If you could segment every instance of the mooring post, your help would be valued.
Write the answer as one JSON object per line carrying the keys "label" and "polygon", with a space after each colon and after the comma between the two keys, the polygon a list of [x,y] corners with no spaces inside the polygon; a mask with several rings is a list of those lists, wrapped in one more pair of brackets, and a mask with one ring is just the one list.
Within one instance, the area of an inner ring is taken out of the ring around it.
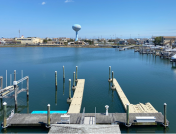
{"label": "mooring post", "polygon": [[50,104],[48,104],[47,107],[47,126],[50,126]]}
{"label": "mooring post", "polygon": [[111,79],[111,66],[109,66],[109,80],[108,80],[110,83]]}
{"label": "mooring post", "polygon": [[65,79],[65,74],[64,65],[63,68],[63,79]]}
{"label": "mooring post", "polygon": [[126,123],[127,126],[130,125],[129,122],[129,104],[126,104],[127,108],[126,106],[127,109],[126,114],[126,119],[127,125]]}
{"label": "mooring post", "polygon": [[75,72],[73,72],[73,84],[72,89],[75,90],[76,89],[75,84]]}
{"label": "mooring post", "polygon": [[78,74],[78,66],[76,66],[76,81],[79,81],[77,80]]}
{"label": "mooring post", "polygon": [[57,71],[55,71],[55,85],[57,88]]}
{"label": "mooring post", "polygon": [[3,127],[5,128],[7,125],[7,103],[5,101],[3,104]]}
{"label": "mooring post", "polygon": [[69,99],[71,99],[71,79],[69,79]]}
{"label": "mooring post", "polygon": [[17,81],[13,81],[14,88],[15,96],[14,95],[15,103],[15,109],[17,109]]}
{"label": "mooring post", "polygon": [[16,81],[16,70],[14,70],[14,81]]}
{"label": "mooring post", "polygon": [[29,97],[29,75],[27,78],[27,100]]}
{"label": "mooring post", "polygon": [[113,80],[114,76],[114,72],[112,70],[112,87],[114,87]]}
{"label": "mooring post", "polygon": [[67,103],[71,103],[72,99],[71,96],[71,79],[69,79],[69,98],[67,99]]}
{"label": "mooring post", "polygon": [[113,81],[114,76],[114,72],[112,70],[112,85],[111,89],[115,89],[115,87]]}
{"label": "mooring post", "polygon": [[168,104],[164,103],[164,123],[165,129],[167,125],[167,120],[166,122],[167,116],[166,118],[167,112],[167,105]]}

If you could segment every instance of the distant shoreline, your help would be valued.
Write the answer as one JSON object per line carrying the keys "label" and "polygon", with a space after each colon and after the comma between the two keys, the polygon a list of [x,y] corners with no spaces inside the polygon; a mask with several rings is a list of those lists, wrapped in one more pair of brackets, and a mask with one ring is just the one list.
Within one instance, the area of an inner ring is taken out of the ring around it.
{"label": "distant shoreline", "polygon": [[[0,45],[0,48],[5,47],[65,47],[72,48],[70,47],[77,48],[115,48],[119,46],[120,47],[124,47],[129,45],[122,45],[114,46],[116,45],[110,46],[102,46],[88,45],[80,46],[82,45],[78,46],[71,46],[67,45],[69,46],[54,45]],[[140,45],[135,45],[138,46]]]}
{"label": "distant shoreline", "polygon": [[61,47],[74,48],[114,48],[111,46],[92,46],[94,45],[88,46],[61,46],[57,45],[59,46],[53,45],[36,45],[38,46],[34,45],[27,45],[29,46],[23,45],[6,45],[4,46],[0,46],[0,48],[5,47]]}

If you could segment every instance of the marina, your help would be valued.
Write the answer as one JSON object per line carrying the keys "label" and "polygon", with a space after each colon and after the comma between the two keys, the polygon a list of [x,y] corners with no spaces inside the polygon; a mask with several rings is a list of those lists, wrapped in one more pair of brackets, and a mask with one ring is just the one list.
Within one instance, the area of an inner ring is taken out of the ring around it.
{"label": "marina", "polygon": [[[29,99],[30,103],[29,113],[25,112],[25,110],[21,111],[21,113],[15,113],[12,118],[7,121],[8,126],[7,131],[18,125],[25,126],[40,126],[45,127],[47,123],[47,113],[43,114],[29,114],[35,111],[46,111],[47,107],[47,104],[51,104],[51,121],[50,126],[52,131],[52,126],[57,125],[63,125],[65,124],[60,124],[61,120],[61,114],[52,113],[52,111],[68,111],[67,115],[70,115],[70,125],[74,125],[87,124],[91,119],[92,123],[90,124],[103,124],[105,123],[110,126],[113,124],[119,126],[120,131],[124,131],[121,126],[125,126],[127,122],[127,109],[125,105],[128,99],[129,107],[129,122],[133,126],[137,126],[141,123],[137,123],[138,117],[145,117],[145,118],[149,116],[151,120],[155,117],[155,122],[150,124],[157,126],[159,125],[161,129],[163,128],[164,118],[164,114],[163,103],[168,103],[168,108],[166,124],[168,124],[171,132],[172,128],[172,123],[173,121],[170,117],[170,101],[163,100],[162,102],[160,98],[157,100],[150,96],[149,95],[149,91],[154,90],[150,85],[153,84],[148,84],[147,88],[139,83],[129,82],[136,78],[132,77],[133,73],[131,74],[128,72],[132,69],[126,70],[125,65],[131,64],[130,60],[127,64],[127,59],[121,61],[121,58],[128,54],[134,61],[133,57],[137,57],[140,61],[139,65],[144,62],[144,59],[147,58],[147,55],[138,55],[138,53],[134,53],[133,50],[124,51],[119,53],[113,49],[100,49],[106,52],[111,55],[109,56],[104,55],[104,58],[107,57],[116,56],[116,58],[112,58],[109,63],[108,59],[106,64],[104,63],[98,62],[100,65],[94,62],[94,59],[88,58],[85,54],[84,60],[87,60],[84,65],[74,64],[74,66],[67,66],[70,64],[64,63],[60,58],[61,64],[59,63],[57,68],[49,67],[52,69],[47,72],[47,78],[50,78],[49,83],[52,84],[48,86],[46,79],[43,79],[41,75],[33,77],[32,73],[29,68],[24,73],[30,76],[30,89],[29,87],[30,94]],[[75,66],[79,65],[79,78],[77,79],[77,83],[74,90],[73,87],[71,91],[71,96],[72,100],[70,104],[66,102],[69,97],[70,86],[69,79],[73,77],[73,71],[75,71]],[[112,82],[107,82],[108,74],[108,66],[111,65],[114,72],[113,81],[116,90],[109,88],[109,83],[111,88]],[[75,102],[72,104],[80,104],[78,110],[73,113],[69,112],[72,102]],[[92,62],[96,65],[94,68],[87,68],[90,59],[93,60]],[[154,87],[156,91],[160,90],[164,91],[161,86],[165,83]],[[105,111],[105,105],[110,105],[108,110],[109,114],[110,115],[106,116]],[[98,58],[99,54],[93,54],[96,61],[103,61]],[[17,69],[17,80],[21,79],[21,74],[19,74],[19,69]],[[19,89],[22,89],[28,85],[25,81],[23,87],[19,84]],[[40,99],[33,97],[41,92],[43,93],[43,96],[38,96]],[[26,93],[20,92],[19,97],[23,95],[26,101]],[[76,93],[77,89],[81,89],[83,94]],[[34,86],[35,81],[41,82],[43,84],[36,85]],[[76,50],[83,51],[82,47],[77,49],[71,48],[71,50]],[[63,71],[62,66],[64,65],[64,69],[65,81],[63,79]],[[81,100],[76,99],[73,101],[75,97],[80,97],[82,96]],[[53,75],[55,70],[57,70],[57,75]],[[9,98],[3,98],[4,103]],[[152,56],[150,56],[150,61],[154,60]],[[158,57],[156,57],[156,60],[163,60]],[[35,100],[39,104],[35,106]],[[7,103],[7,107],[13,104]],[[143,126],[147,125],[149,123],[143,123]],[[122,64],[115,63],[116,60]],[[3,77],[5,73],[2,72],[1,74]],[[124,72],[129,75],[124,76]],[[156,78],[155,81],[157,83],[159,82]],[[164,65],[166,64],[160,63],[160,68],[162,64]],[[140,77],[140,68],[138,71]],[[55,76],[57,76],[57,81],[55,80]],[[132,64],[131,68],[135,69]],[[137,94],[141,95],[136,98]],[[18,102],[19,107],[20,109],[20,102]],[[82,60],[80,56],[78,60]],[[39,89],[39,85],[43,87]],[[167,64],[170,65],[170,60]],[[97,51],[95,50],[91,49],[91,51]],[[95,78],[91,76],[94,74]],[[41,98],[48,98],[47,100]],[[83,77],[84,79],[78,79]],[[152,108],[155,111],[151,111]],[[22,119],[25,122],[21,122]],[[57,83],[57,89],[56,86],[56,81]],[[128,82],[129,86],[126,85]],[[150,83],[150,80],[147,82]],[[45,89],[45,92],[42,91]],[[101,101],[98,99],[101,98]],[[6,116],[9,117],[9,114]],[[48,62],[52,60],[46,61]],[[146,69],[146,73],[148,72]],[[38,78],[42,78],[42,80]],[[169,96],[165,96],[166,98]],[[43,104],[40,100],[42,100]]]}
{"label": "marina", "polygon": [[[106,110],[106,114],[104,113],[96,113],[96,107],[95,109],[95,113],[85,113],[85,107],[81,115],[80,113],[83,96],[84,87],[85,79],[77,79],[78,71],[78,66],[76,66],[76,79],[77,83],[75,86],[75,71],[73,74],[73,80],[74,80],[72,89],[75,90],[74,93],[73,98],[71,98],[71,79],[69,79],[69,97],[66,102],[71,104],[70,105],[68,112],[64,111],[50,111],[50,104],[47,105],[47,111],[34,111],[30,114],[20,114],[12,112],[7,119],[7,104],[5,101],[3,104],[3,117],[2,128],[6,129],[8,127],[15,127],[19,126],[23,127],[28,126],[44,126],[48,128],[52,128],[52,125],[60,124],[64,123],[73,124],[84,124],[88,125],[109,124],[124,125],[128,127],[136,125],[162,125],[165,127],[169,127],[169,122],[167,119],[166,113],[167,109],[166,108],[166,104],[164,104],[164,116],[160,113],[149,103],[145,105],[141,103],[136,105],[130,104],[130,103],[124,93],[117,81],[114,77],[114,73],[112,70],[112,79],[110,75],[111,67],[110,65],[109,70],[109,82],[112,82],[112,90],[116,89],[117,93],[119,96],[126,112],[127,113],[108,113],[108,105],[105,106]],[[14,93],[15,103],[15,108],[17,108],[17,92],[16,88],[19,86],[17,84],[21,82],[27,78],[27,99],[29,94],[29,83],[28,77],[23,77],[20,81],[13,81],[14,87],[3,89],[0,90],[2,92],[6,91],[11,92],[15,89],[15,94]],[[57,88],[57,71],[55,71],[55,85]],[[63,69],[63,79],[65,76],[65,72]],[[16,80],[16,76],[14,79]]]}

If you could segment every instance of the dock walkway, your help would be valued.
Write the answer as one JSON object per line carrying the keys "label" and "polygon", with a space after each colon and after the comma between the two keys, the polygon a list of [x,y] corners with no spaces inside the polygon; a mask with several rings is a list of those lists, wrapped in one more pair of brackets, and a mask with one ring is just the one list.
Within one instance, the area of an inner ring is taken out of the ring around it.
{"label": "dock walkway", "polygon": [[[11,119],[7,120],[7,124],[9,124],[9,126],[45,126],[47,122],[47,114],[14,114],[14,115]],[[129,122],[133,124],[131,125],[153,125],[162,124],[164,121],[164,116],[160,112],[158,113],[130,113],[129,116]],[[113,123],[124,125],[126,122],[126,113],[109,113],[108,117],[107,115],[106,117],[105,113],[96,113],[96,124],[115,124]],[[140,123],[136,122],[136,116],[155,116],[156,120],[154,123],[150,124],[146,122],[147,123],[138,124]],[[70,124],[80,124],[82,115],[82,113],[79,113],[75,114],[67,114],[70,115]],[[53,124],[57,124],[56,122],[60,123],[59,122],[61,121],[60,115],[61,117],[61,114],[51,114],[50,119],[51,117],[51,125]],[[85,117],[95,117],[95,113],[85,113]],[[169,123],[168,121],[167,119],[167,123]]]}
{"label": "dock walkway", "polygon": [[125,110],[126,110],[126,104],[129,104],[129,113],[158,113],[158,111],[149,103],[144,104],[140,103],[135,105],[134,104],[130,104],[130,103],[125,94],[121,88],[119,84],[115,78],[113,78],[113,82],[115,86],[116,90],[121,101]]}
{"label": "dock walkway", "polygon": [[107,133],[105,134],[110,133],[121,134],[121,132],[119,126],[120,125],[69,125],[69,126],[66,124],[58,124],[56,125],[52,125],[50,131],[49,129],[49,134],[58,133],[99,133],[103,134],[101,133]]}
{"label": "dock walkway", "polygon": [[69,108],[68,113],[80,113],[82,102],[84,89],[85,79],[78,79],[78,83],[77,83],[75,91],[73,96],[72,101]]}

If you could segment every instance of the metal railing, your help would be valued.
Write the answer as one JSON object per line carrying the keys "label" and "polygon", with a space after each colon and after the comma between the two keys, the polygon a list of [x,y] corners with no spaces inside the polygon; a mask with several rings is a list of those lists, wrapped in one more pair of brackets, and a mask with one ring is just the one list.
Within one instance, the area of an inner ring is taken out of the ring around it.
{"label": "metal railing", "polygon": [[17,83],[23,82],[24,80],[28,79],[28,76],[25,77],[17,81]]}
{"label": "metal railing", "polygon": [[81,119],[80,124],[84,124],[84,119],[85,107],[84,107]]}

